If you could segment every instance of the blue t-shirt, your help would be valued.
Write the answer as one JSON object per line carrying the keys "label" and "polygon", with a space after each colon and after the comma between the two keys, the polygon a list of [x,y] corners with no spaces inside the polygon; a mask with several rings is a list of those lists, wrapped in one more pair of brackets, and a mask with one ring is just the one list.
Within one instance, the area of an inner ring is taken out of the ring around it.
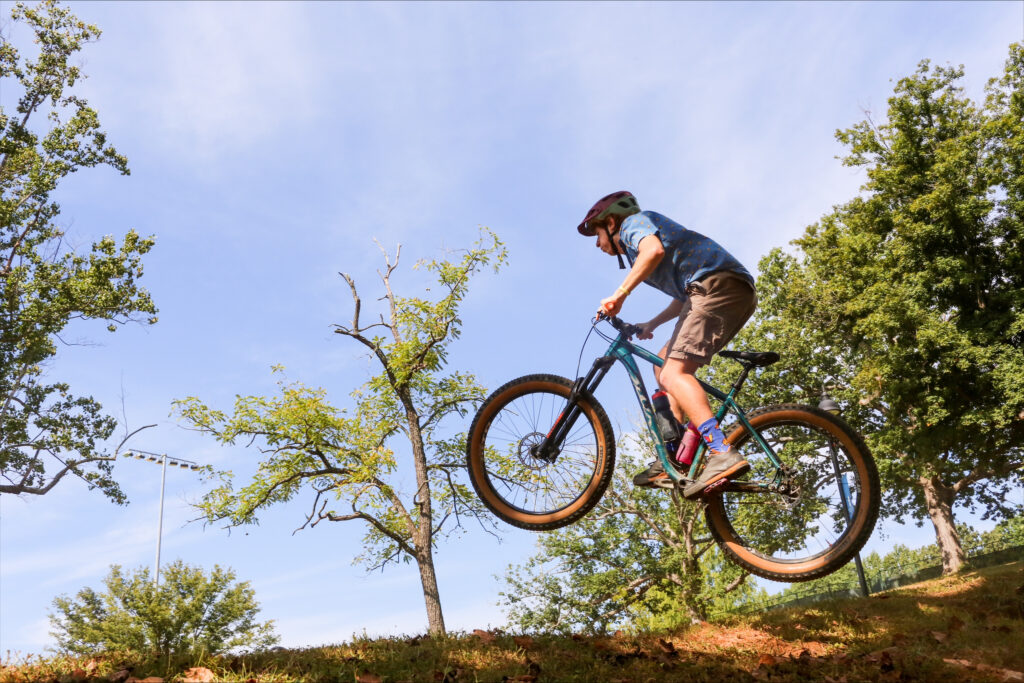
{"label": "blue t-shirt", "polygon": [[754,279],[742,264],[715,241],[699,233],[692,231],[664,216],[652,211],[644,211],[625,218],[621,226],[620,239],[631,264],[636,260],[640,241],[649,235],[657,235],[663,245],[665,256],[644,282],[679,300],[687,298],[686,288],[689,284],[715,271],[731,271],[745,278],[754,284]]}

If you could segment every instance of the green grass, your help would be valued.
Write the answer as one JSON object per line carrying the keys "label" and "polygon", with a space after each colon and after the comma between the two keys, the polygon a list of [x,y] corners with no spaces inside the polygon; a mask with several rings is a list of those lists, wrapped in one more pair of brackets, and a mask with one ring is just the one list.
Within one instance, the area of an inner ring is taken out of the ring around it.
{"label": "green grass", "polygon": [[155,662],[131,655],[99,654],[93,657],[10,658],[0,667],[0,683],[36,681],[101,681],[130,665],[135,677],[159,676],[169,683],[181,680],[186,668],[197,665],[211,669],[216,681],[389,683],[556,682],[647,683],[651,681],[824,681],[829,683],[968,680],[977,681],[1024,681],[1024,601],[1024,569],[1020,562],[928,581],[864,599],[850,599],[733,618],[672,632],[608,637],[515,636],[501,633],[457,634],[443,639],[417,638],[360,639],[343,645],[207,658],[201,661]]}

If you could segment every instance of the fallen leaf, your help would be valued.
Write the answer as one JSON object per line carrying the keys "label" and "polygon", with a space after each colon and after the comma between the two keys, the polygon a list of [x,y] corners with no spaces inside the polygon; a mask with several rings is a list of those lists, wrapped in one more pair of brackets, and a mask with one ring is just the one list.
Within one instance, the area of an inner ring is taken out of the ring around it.
{"label": "fallen leaf", "polygon": [[210,669],[203,667],[193,667],[188,669],[184,673],[184,677],[181,683],[208,683],[214,680],[215,674]]}
{"label": "fallen leaf", "polygon": [[943,661],[949,664],[966,668],[974,668],[968,660],[958,659],[944,658]]}
{"label": "fallen leaf", "polygon": [[980,663],[973,667],[980,671],[990,672],[1000,676],[1002,680],[1007,682],[1016,681],[1024,681],[1024,673],[1016,671],[993,666],[982,663]]}
{"label": "fallen leaf", "polygon": [[944,643],[948,638],[948,634],[943,632],[931,631],[930,634],[935,641],[940,644]]}
{"label": "fallen leaf", "polygon": [[497,639],[492,633],[479,629],[474,629],[473,634],[480,638],[483,643],[488,644],[493,642]]}
{"label": "fallen leaf", "polygon": [[382,683],[382,678],[379,676],[368,671],[369,670],[365,670],[360,674],[356,677],[356,683]]}
{"label": "fallen leaf", "polygon": [[764,653],[760,655],[758,662],[758,668],[767,668],[775,666],[777,663],[777,658],[770,654]]}
{"label": "fallen leaf", "polygon": [[882,672],[891,672],[894,668],[894,663],[893,658],[888,649],[883,651],[879,663],[879,667]]}
{"label": "fallen leaf", "polygon": [[679,656],[673,642],[658,638],[657,642],[660,648],[667,654]]}
{"label": "fallen leaf", "polygon": [[140,683],[163,683],[164,679],[160,677],[151,676],[140,680]]}
{"label": "fallen leaf", "polygon": [[514,636],[513,639],[517,646],[523,649],[531,649],[534,645],[534,639],[529,636]]}
{"label": "fallen leaf", "polygon": [[97,668],[98,664],[97,660],[91,658],[84,666],[85,671],[90,673]]}

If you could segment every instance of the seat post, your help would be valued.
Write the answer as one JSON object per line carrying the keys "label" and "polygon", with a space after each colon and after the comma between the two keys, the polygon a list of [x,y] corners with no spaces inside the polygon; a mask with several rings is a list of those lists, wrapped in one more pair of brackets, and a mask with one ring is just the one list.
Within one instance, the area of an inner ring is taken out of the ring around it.
{"label": "seat post", "polygon": [[732,387],[733,391],[738,393],[741,387],[747,378],[754,364],[748,362],[740,361],[740,363],[744,368]]}

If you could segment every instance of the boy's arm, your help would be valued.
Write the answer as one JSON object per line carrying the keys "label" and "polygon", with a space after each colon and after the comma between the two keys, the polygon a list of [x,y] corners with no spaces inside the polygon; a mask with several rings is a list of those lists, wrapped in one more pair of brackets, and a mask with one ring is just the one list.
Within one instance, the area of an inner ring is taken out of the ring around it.
{"label": "boy's arm", "polygon": [[682,309],[684,301],[677,299],[672,299],[672,302],[661,312],[649,321],[641,325],[642,331],[637,335],[639,339],[649,339],[653,337],[653,333],[655,329],[665,322],[678,317]]}
{"label": "boy's arm", "polygon": [[622,284],[611,297],[606,298],[601,301],[599,312],[608,315],[616,315],[621,309],[628,294],[654,271],[664,256],[664,248],[657,235],[648,235],[639,242],[637,258]]}

